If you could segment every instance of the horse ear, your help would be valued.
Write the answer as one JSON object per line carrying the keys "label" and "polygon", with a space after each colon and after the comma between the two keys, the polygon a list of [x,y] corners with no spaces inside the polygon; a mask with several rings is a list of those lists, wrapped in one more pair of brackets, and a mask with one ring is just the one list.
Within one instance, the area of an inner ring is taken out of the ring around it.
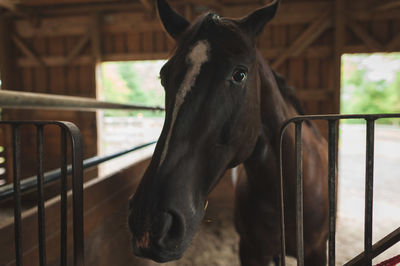
{"label": "horse ear", "polygon": [[239,24],[241,28],[251,35],[253,37],[257,37],[262,31],[264,27],[274,16],[277,10],[279,2],[279,0],[273,0],[270,4],[257,10],[245,17],[239,20]]}
{"label": "horse ear", "polygon": [[160,19],[165,29],[175,40],[187,29],[190,24],[184,17],[171,8],[169,4],[164,0],[157,0],[157,8]]}

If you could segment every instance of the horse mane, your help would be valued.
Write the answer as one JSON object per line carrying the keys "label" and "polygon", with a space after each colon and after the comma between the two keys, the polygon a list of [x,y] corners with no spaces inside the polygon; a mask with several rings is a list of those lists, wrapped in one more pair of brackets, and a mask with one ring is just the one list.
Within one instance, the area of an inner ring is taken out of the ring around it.
{"label": "horse mane", "polygon": [[[296,95],[295,88],[289,85],[284,77],[278,73],[271,69],[271,70],[276,81],[280,92],[284,99],[285,99],[295,108],[296,112],[300,115],[304,115],[305,113],[301,103]],[[311,127],[314,132],[315,135],[320,139],[321,135],[319,131],[316,127],[314,123],[313,124],[310,120],[306,120],[305,123],[309,126]]]}
{"label": "horse mane", "polygon": [[295,109],[299,115],[305,115],[304,110],[301,104],[296,95],[295,90],[293,87],[288,84],[286,80],[282,75],[271,69],[276,81],[281,94],[282,95],[284,99],[288,100]]}

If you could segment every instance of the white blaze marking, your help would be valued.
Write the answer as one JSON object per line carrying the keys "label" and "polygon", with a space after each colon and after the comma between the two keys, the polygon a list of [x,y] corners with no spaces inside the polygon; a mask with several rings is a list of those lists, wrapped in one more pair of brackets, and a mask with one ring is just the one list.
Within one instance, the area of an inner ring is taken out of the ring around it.
{"label": "white blaze marking", "polygon": [[195,83],[197,77],[200,72],[201,67],[204,63],[208,61],[209,57],[210,44],[205,40],[201,40],[196,43],[192,48],[188,54],[186,58],[187,63],[189,64],[189,68],[180,87],[176,96],[175,104],[172,115],[172,120],[161,157],[159,165],[160,167],[165,159],[168,149],[169,143],[176,118],[180,108],[182,105],[187,94],[191,89]]}

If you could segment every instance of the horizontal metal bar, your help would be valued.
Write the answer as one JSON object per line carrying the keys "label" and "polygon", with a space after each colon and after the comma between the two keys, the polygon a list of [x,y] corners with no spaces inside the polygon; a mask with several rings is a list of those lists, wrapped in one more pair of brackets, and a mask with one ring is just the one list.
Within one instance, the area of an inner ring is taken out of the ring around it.
{"label": "horizontal metal bar", "polygon": [[[83,169],[85,169],[98,165],[102,163],[121,156],[127,154],[131,152],[136,151],[156,143],[156,140],[148,143],[133,147],[133,148],[125,150],[119,152],[104,156],[95,156],[88,159],[84,160],[83,165]],[[20,185],[21,192],[25,192],[36,187],[37,181],[37,175],[32,177],[28,178],[21,181],[21,187]],[[44,185],[54,181],[58,180],[61,176],[61,169],[54,169],[56,170],[49,171],[44,174]],[[13,184],[9,184],[0,188],[0,201],[8,198],[13,196],[14,191]],[[72,174],[72,167],[70,164],[67,169],[67,174]]]}
{"label": "horizontal metal bar", "polygon": [[108,109],[131,110],[141,110],[162,111],[165,109],[161,107],[154,107],[141,105],[113,103],[111,102],[98,101],[92,98],[49,94],[14,91],[0,90],[0,108],[36,109],[57,109],[81,111],[93,111],[97,109]]}
{"label": "horizontal metal bar", "polygon": [[341,115],[337,114],[321,115],[303,115],[297,116],[287,120],[284,123],[281,128],[281,132],[291,123],[299,121],[314,120],[330,120],[351,119],[370,119],[375,120],[385,118],[400,118],[400,113],[389,113],[387,114],[345,114]]}

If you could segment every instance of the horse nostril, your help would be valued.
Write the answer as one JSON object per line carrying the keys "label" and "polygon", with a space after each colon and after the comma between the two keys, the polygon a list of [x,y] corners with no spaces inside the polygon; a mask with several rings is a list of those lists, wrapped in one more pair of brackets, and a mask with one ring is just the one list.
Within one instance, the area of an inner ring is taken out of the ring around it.
{"label": "horse nostril", "polygon": [[161,228],[159,241],[159,245],[165,247],[170,247],[174,246],[179,243],[182,239],[184,234],[184,223],[182,218],[177,214],[173,212],[166,212],[163,214],[162,221],[163,223]]}

